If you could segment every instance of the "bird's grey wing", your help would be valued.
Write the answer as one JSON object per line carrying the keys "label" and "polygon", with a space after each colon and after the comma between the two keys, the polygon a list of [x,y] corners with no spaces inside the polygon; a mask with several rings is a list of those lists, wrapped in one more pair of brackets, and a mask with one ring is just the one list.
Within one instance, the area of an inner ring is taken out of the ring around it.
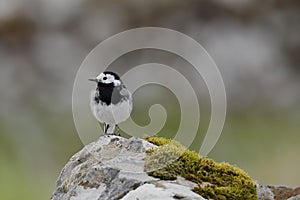
{"label": "bird's grey wing", "polygon": [[132,99],[132,95],[128,89],[124,86],[122,86],[120,90],[120,94],[126,98],[131,99]]}
{"label": "bird's grey wing", "polygon": [[120,94],[126,99],[129,101],[129,107],[131,113],[133,106],[132,99],[132,95],[130,91],[123,85],[120,91]]}

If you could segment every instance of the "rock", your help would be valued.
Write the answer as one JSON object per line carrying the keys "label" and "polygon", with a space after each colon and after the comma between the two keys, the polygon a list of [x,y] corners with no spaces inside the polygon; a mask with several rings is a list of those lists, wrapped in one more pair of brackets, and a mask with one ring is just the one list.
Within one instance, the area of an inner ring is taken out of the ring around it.
{"label": "rock", "polygon": [[[73,156],[63,169],[57,181],[55,190],[51,198],[53,200],[114,200],[118,199],[127,200],[155,200],[159,199],[168,200],[176,199],[187,200],[206,200],[192,190],[198,185],[179,176],[178,175],[176,180],[161,180],[148,175],[144,170],[146,151],[157,147],[157,146],[142,139],[136,138],[127,139],[119,136],[101,136],[98,140],[86,146],[80,151]],[[267,186],[256,181],[258,200],[300,200],[300,187],[296,188],[289,188],[285,186]],[[210,183],[202,182],[203,187]]]}
{"label": "rock", "polygon": [[295,196],[294,196],[287,199],[288,200],[300,200],[300,194]]}
{"label": "rock", "polygon": [[135,199],[150,200],[155,200],[159,199],[166,200],[172,200],[176,199],[187,200],[205,200],[204,198],[193,192],[188,187],[180,185],[173,183],[168,183],[163,181],[160,183],[155,184],[157,185],[151,184],[145,184],[135,190],[128,193],[122,200],[131,200]]}
{"label": "rock", "polygon": [[146,151],[156,146],[142,139],[134,138],[127,139],[117,136],[101,136],[98,140],[86,146],[80,151],[73,156],[63,169],[57,181],[56,188],[51,198],[53,200],[109,200],[122,199],[126,200],[137,199],[153,200],[160,199],[205,200],[201,196],[191,191],[195,184],[180,177],[174,181],[165,181],[154,178],[144,172],[144,159],[146,155]]}
{"label": "rock", "polygon": [[288,200],[300,200],[300,194],[299,194],[295,196],[293,196],[287,199]]}
{"label": "rock", "polygon": [[274,199],[277,200],[287,200],[285,199],[291,200],[295,200],[300,199],[299,197],[300,193],[300,187],[295,188],[291,188],[284,186],[268,186],[270,189],[274,194]]}
{"label": "rock", "polygon": [[280,185],[276,186],[267,185],[263,185],[256,181],[257,188],[258,200],[300,200],[300,187],[295,188],[291,188],[284,186]]}
{"label": "rock", "polygon": [[273,193],[268,186],[262,185],[261,183],[257,182],[256,181],[257,189],[258,200],[274,200],[274,195]]}

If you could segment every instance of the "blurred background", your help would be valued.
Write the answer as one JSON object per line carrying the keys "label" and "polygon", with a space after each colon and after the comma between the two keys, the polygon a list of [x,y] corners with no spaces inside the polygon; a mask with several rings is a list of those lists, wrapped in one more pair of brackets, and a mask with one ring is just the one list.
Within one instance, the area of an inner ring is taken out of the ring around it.
{"label": "blurred background", "polygon": [[[227,161],[244,169],[249,175],[265,184],[280,184],[291,186],[300,185],[300,64],[300,0],[276,0],[270,1],[248,0],[241,1],[235,0],[154,0],[148,1],[130,0],[126,1],[72,0],[0,0],[0,172],[0,199],[49,199],[54,189],[56,180],[63,166],[73,154],[83,147],[75,129],[72,116],[71,104],[72,87],[77,70],[85,57],[98,43],[115,34],[128,29],[147,26],[154,26],[170,28],[185,33],[199,42],[206,49],[218,66],[225,82],[228,104],[228,111],[224,129],[219,141],[209,156],[218,161]],[[145,88],[136,92],[135,105],[133,117],[138,124],[148,123],[148,108],[151,103],[168,99],[167,110],[170,112],[165,131],[159,134],[166,137],[178,129],[178,103],[167,89],[156,86]],[[140,52],[128,53],[110,66],[121,73],[137,64],[150,62],[159,62],[171,65],[189,65],[185,62],[165,52],[147,50]],[[209,114],[209,95],[198,95],[203,99],[201,104],[203,123],[201,121],[200,135],[206,131]],[[191,148],[196,150],[200,148],[202,135],[193,144]],[[148,96],[145,101],[137,101],[148,93],[157,95]]]}

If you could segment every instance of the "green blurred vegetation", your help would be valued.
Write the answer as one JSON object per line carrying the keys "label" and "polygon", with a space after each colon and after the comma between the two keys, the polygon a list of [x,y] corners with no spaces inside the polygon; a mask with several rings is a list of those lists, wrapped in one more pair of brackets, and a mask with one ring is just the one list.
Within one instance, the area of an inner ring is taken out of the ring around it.
{"label": "green blurred vegetation", "polygon": [[[40,136],[28,134],[25,129],[17,134],[18,139],[14,138],[15,133],[3,124],[0,124],[0,195],[0,199],[14,200],[21,199],[27,200],[49,199],[54,189],[56,180],[61,170],[71,155],[82,148],[82,145],[73,127],[71,115],[64,116],[60,116],[55,119],[51,117],[50,113],[44,113],[36,116],[36,121],[39,126],[43,128],[43,132],[37,134],[43,134],[42,138],[47,141],[35,140],[34,137],[39,138]],[[16,127],[21,126],[20,124],[15,124]],[[48,119],[44,117],[48,115]]]}
{"label": "green blurred vegetation", "polygon": [[237,164],[240,167],[246,171],[254,178],[265,184],[273,184],[293,186],[298,186],[300,178],[299,170],[300,166],[300,162],[299,155],[300,155],[299,140],[300,128],[299,123],[300,119],[299,113],[290,111],[290,112],[275,113],[257,112],[232,115],[229,115],[222,134],[216,146],[210,154],[210,156],[219,161],[226,161]]}

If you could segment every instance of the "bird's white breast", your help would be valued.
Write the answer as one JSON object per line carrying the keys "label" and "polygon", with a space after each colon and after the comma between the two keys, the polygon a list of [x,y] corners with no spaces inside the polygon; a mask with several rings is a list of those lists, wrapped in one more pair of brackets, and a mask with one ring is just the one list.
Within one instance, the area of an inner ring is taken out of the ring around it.
{"label": "bird's white breast", "polygon": [[99,103],[97,104],[92,97],[91,103],[91,107],[93,114],[98,121],[102,123],[113,124],[117,124],[124,121],[129,117],[132,110],[132,105],[131,101],[127,101],[125,100],[117,104],[113,104],[107,105],[104,103]]}

